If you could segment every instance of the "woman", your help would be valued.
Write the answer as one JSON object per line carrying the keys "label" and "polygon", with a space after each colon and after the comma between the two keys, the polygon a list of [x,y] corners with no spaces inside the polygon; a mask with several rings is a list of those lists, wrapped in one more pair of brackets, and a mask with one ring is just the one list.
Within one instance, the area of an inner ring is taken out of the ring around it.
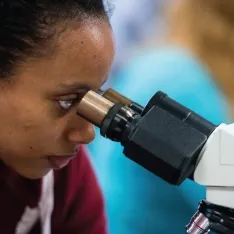
{"label": "woman", "polygon": [[[232,37],[234,25],[234,2],[229,0],[181,0],[172,2],[169,20],[169,30],[167,41],[162,45],[143,49],[126,64],[115,80],[114,89],[144,106],[157,91],[161,90],[165,92],[171,97],[195,111],[216,124],[229,121],[229,109],[223,94],[219,89],[218,82],[227,96],[231,104],[234,100],[234,83],[233,74],[234,54]],[[179,187],[173,187],[127,158],[123,155],[123,148],[114,142],[108,141],[101,137],[97,137],[90,147],[96,161],[97,170],[100,174],[101,182],[107,198],[107,206],[110,219],[110,226],[111,234],[153,234],[157,233],[170,234],[178,234],[183,233],[184,228],[196,210],[200,200],[205,198],[205,188],[188,180]],[[102,158],[97,157],[102,154]]]}
{"label": "woman", "polygon": [[54,233],[69,234],[106,234],[104,209],[102,196],[92,168],[83,145],[93,140],[94,136],[93,126],[84,120],[76,116],[76,105],[87,90],[97,90],[106,79],[113,59],[113,46],[112,33],[102,0],[69,0],[65,1],[53,0],[41,0],[37,1],[25,0],[2,0],[0,6],[0,85],[1,93],[0,98],[1,114],[0,129],[0,185],[1,189],[0,198],[0,216],[1,220],[0,233],[9,234],[35,234],[39,233],[46,234]]}

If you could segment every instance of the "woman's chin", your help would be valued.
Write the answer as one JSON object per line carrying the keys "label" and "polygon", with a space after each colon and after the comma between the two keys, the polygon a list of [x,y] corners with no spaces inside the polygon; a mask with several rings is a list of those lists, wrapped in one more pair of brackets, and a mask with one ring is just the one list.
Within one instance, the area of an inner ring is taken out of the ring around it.
{"label": "woman's chin", "polygon": [[33,180],[40,179],[45,176],[53,169],[49,168],[46,168],[48,169],[38,170],[40,169],[35,170],[29,169],[31,170],[21,170],[23,171],[19,170],[20,171],[16,170],[16,171],[19,175],[25,178]]}

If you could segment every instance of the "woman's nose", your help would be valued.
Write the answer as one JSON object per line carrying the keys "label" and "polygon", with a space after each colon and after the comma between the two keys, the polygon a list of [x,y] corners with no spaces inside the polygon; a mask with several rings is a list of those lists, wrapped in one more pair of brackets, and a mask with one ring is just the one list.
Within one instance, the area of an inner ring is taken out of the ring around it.
{"label": "woman's nose", "polygon": [[68,140],[73,143],[78,144],[88,144],[92,141],[94,140],[95,136],[94,126],[90,123],[86,121],[83,121],[82,126],[77,127],[70,130],[68,134]]}

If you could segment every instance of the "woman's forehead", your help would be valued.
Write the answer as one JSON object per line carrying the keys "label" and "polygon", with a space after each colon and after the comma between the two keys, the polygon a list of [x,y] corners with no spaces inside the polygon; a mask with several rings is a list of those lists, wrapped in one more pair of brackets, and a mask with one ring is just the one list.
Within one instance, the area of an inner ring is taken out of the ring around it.
{"label": "woman's forehead", "polygon": [[19,80],[26,84],[27,83],[32,87],[48,87],[55,88],[62,84],[72,85],[73,84],[81,84],[81,86],[86,86],[91,88],[95,88],[101,85],[107,79],[114,55],[114,45],[112,37],[112,33],[109,25],[105,22],[101,23],[100,22],[91,26],[88,24],[79,28],[68,30],[61,35],[53,54],[47,57],[36,59],[25,63],[25,68],[19,78]]}

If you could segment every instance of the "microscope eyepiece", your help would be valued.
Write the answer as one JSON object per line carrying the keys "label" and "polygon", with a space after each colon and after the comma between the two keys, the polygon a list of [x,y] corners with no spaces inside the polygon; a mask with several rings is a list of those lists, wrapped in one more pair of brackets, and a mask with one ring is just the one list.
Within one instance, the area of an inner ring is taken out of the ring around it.
{"label": "microscope eyepiece", "polygon": [[114,103],[104,98],[100,95],[92,91],[89,91],[81,100],[77,108],[77,114],[93,124],[98,127],[100,127],[105,117],[108,113],[110,109],[114,106]]}
{"label": "microscope eyepiece", "polygon": [[77,109],[77,115],[78,115],[100,128],[101,135],[109,139],[123,143],[123,133],[128,127],[128,126],[136,116],[140,115],[128,106],[132,102],[123,102],[124,99],[122,99],[122,102],[109,98],[116,103],[114,103],[102,96],[90,90],[83,98],[80,102]]}
{"label": "microscope eyepiece", "polygon": [[122,95],[116,91],[112,89],[108,89],[105,91],[101,91],[103,97],[114,103],[121,103],[127,106],[137,113],[141,114],[144,108],[142,106],[126,97]]}

